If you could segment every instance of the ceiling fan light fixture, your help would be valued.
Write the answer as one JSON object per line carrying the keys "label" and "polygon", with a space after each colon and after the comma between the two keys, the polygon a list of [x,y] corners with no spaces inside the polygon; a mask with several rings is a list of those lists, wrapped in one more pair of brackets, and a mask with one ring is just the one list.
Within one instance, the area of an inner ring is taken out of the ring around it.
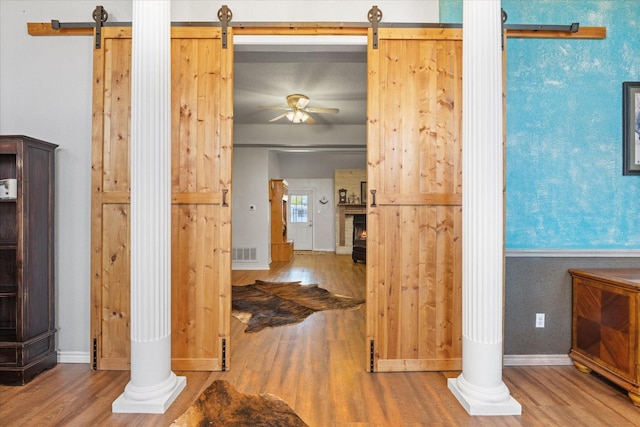
{"label": "ceiling fan light fixture", "polygon": [[258,108],[281,110],[290,110],[269,120],[269,122],[274,122],[286,117],[291,122],[295,124],[301,123],[314,124],[316,123],[314,118],[308,113],[339,113],[339,108],[306,108],[310,101],[307,96],[299,94],[287,95],[287,103],[290,107],[272,106],[263,106]]}
{"label": "ceiling fan light fixture", "polygon": [[306,112],[299,110],[295,110],[297,111],[291,111],[286,114],[286,118],[293,123],[297,124],[298,123],[306,122],[310,117]]}

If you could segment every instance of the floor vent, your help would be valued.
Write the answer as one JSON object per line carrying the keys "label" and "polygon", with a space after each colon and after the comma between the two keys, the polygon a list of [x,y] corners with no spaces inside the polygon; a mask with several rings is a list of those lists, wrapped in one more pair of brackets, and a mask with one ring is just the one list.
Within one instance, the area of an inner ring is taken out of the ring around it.
{"label": "floor vent", "polygon": [[237,261],[241,262],[245,261],[257,261],[257,248],[233,248],[232,253],[232,261]]}

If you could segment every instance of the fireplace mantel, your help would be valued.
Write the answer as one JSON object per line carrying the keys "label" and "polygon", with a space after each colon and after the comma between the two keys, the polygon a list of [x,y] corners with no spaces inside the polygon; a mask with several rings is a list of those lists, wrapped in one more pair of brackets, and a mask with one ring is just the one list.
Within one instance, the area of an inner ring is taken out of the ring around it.
{"label": "fireplace mantel", "polygon": [[347,215],[366,214],[366,204],[338,204],[339,222],[339,246],[345,246],[345,219]]}

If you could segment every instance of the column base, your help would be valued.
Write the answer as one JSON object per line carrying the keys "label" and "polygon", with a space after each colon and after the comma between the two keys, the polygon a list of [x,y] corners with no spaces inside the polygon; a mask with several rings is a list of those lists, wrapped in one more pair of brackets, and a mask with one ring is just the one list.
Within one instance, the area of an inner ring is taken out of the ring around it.
{"label": "column base", "polygon": [[186,386],[186,377],[179,377],[172,373],[171,375],[175,380],[167,387],[160,391],[154,389],[148,391],[149,396],[148,400],[144,398],[145,392],[141,390],[136,391],[135,395],[136,399],[131,399],[131,393],[128,393],[129,384],[125,390],[112,404],[112,413],[137,413],[160,414],[164,414],[171,405]]}
{"label": "column base", "polygon": [[503,400],[484,400],[477,396],[471,396],[459,382],[460,378],[452,378],[448,379],[448,389],[452,392],[459,402],[470,415],[475,416],[494,416],[521,415],[522,409],[520,404],[508,394]]}

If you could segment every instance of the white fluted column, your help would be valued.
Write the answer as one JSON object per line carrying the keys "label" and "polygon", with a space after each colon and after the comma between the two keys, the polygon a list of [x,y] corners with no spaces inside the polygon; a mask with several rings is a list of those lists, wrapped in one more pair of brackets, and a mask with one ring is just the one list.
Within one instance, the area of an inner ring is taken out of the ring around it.
{"label": "white fluted column", "polygon": [[463,121],[462,127],[463,145],[463,220],[462,275],[463,299],[462,303],[463,369],[460,376],[448,381],[449,388],[470,415],[521,415],[521,405],[513,399],[502,379],[503,353],[503,271],[504,253],[503,204],[503,133],[501,21],[501,0],[463,0]]}
{"label": "white fluted column", "polygon": [[171,126],[170,105],[171,98],[170,53],[170,1],[156,0],[134,0],[132,26],[131,111],[131,220],[131,379],[121,396],[112,403],[112,411],[122,413],[164,413],[186,385],[186,378],[176,376],[171,370],[171,266],[170,145]]}

